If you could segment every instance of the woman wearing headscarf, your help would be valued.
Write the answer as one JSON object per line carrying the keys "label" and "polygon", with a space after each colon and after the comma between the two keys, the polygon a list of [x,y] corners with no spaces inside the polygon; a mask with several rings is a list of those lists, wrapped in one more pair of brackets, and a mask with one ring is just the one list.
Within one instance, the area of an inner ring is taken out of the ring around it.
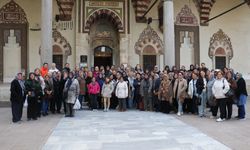
{"label": "woman wearing headscarf", "polygon": [[38,110],[41,110],[38,107],[38,101],[39,97],[41,94],[41,87],[40,83],[36,80],[35,79],[35,73],[31,72],[29,75],[29,79],[25,82],[25,88],[28,95],[28,102],[27,115],[28,121],[32,119],[35,120],[37,120],[37,114]]}
{"label": "woman wearing headscarf", "polygon": [[237,73],[236,78],[237,76],[237,83],[236,96],[238,100],[237,104],[238,108],[238,114],[237,118],[242,120],[243,119],[244,121],[245,117],[245,107],[248,94],[246,88],[246,83],[241,73]]}
{"label": "woman wearing headscarf", "polygon": [[67,96],[65,100],[66,106],[66,113],[65,117],[73,117],[74,115],[74,113],[73,106],[77,99],[79,95],[80,87],[79,89],[79,84],[78,80],[74,78],[74,73],[72,72],[70,72],[67,80],[64,87],[64,93],[67,92]]}
{"label": "woman wearing headscarf", "polygon": [[171,109],[170,110],[170,105],[172,102],[172,97],[170,96],[172,96],[171,92],[172,94],[172,89],[171,80],[170,82],[169,78],[167,74],[164,74],[163,77],[163,79],[160,84],[158,94],[158,98],[160,102],[160,111],[164,113],[169,113]]}
{"label": "woman wearing headscarf", "polygon": [[25,87],[22,78],[23,78],[22,73],[18,73],[16,77],[11,83],[11,87],[10,89],[11,93],[10,102],[11,100],[12,115],[12,119],[13,123],[15,123],[21,121],[22,115],[23,105],[25,97]]}

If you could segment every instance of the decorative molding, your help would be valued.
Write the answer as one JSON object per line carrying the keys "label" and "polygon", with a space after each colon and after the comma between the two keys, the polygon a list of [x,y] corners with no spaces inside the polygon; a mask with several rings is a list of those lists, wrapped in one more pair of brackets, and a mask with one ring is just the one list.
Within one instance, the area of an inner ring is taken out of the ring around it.
{"label": "decorative molding", "polygon": [[102,16],[105,16],[110,19],[111,23],[112,21],[114,25],[115,25],[117,29],[121,31],[122,30],[124,30],[124,26],[123,25],[122,20],[116,12],[110,9],[105,9],[103,8],[99,9],[95,11],[89,16],[88,17],[86,20],[85,26],[85,30],[89,30],[91,26],[96,20]]}
{"label": "decorative molding", "polygon": [[217,49],[221,49],[221,48],[225,50],[225,53],[228,58],[229,56],[229,59],[232,59],[233,57],[233,50],[230,38],[221,30],[223,29],[219,29],[219,31],[214,34],[213,35],[210,40],[210,43],[209,50],[208,54],[211,59],[214,57],[217,50]]}
{"label": "decorative molding", "polygon": [[147,11],[152,0],[132,0],[133,6],[135,10],[136,20],[138,22],[143,22],[147,21],[146,17],[143,17],[142,19],[142,17],[146,12]]}
{"label": "decorative molding", "polygon": [[192,26],[199,26],[198,23],[198,21],[196,17],[192,12],[190,8],[186,5],[184,5],[184,6],[181,10],[181,12],[177,15],[175,24],[177,25]]}
{"label": "decorative molding", "polygon": [[[55,30],[54,30],[52,34],[53,39],[54,43],[53,41],[53,46],[56,45],[60,46],[63,51],[63,55],[70,56],[72,53],[72,49],[70,44],[66,39],[66,38],[62,36],[62,35],[59,31]],[[39,49],[39,54],[41,54],[41,46]]]}
{"label": "decorative molding", "polygon": [[155,48],[156,52],[156,53],[160,54],[164,54],[163,49],[163,43],[162,41],[156,32],[156,30],[155,32],[149,24],[143,31],[140,35],[140,36],[137,42],[136,43],[134,49],[135,47],[135,52],[139,55],[141,55],[142,54],[145,47],[149,45],[150,45]]}
{"label": "decorative molding", "polygon": [[72,11],[74,6],[75,0],[58,0],[58,3],[57,3],[60,15],[59,16],[60,20],[63,21],[71,21],[72,19]]}
{"label": "decorative molding", "polygon": [[25,12],[24,11],[14,0],[11,0],[11,1],[3,6],[0,10],[0,23],[7,24],[26,24],[28,23]]}

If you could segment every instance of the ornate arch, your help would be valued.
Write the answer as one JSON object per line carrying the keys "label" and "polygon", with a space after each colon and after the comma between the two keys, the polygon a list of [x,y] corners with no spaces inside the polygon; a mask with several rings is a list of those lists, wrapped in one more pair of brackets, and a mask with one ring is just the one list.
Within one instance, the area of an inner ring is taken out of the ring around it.
{"label": "ornate arch", "polygon": [[[64,55],[69,56],[72,54],[72,49],[70,44],[62,35],[59,31],[55,30],[54,30],[52,34],[53,40],[53,46],[55,45],[61,48],[62,51]],[[41,54],[41,46],[39,49],[39,54]]]}
{"label": "ornate arch", "polygon": [[52,36],[54,40],[54,41],[53,45],[57,45],[61,47],[65,55],[68,56],[72,54],[72,49],[70,43],[64,38],[66,37],[63,37],[59,31],[55,30],[54,30],[52,34]]}
{"label": "ornate arch", "polygon": [[148,25],[147,28],[144,29],[135,45],[135,51],[138,55],[142,54],[145,47],[149,45],[150,45],[157,51],[155,52],[161,54],[165,53],[163,51],[163,43],[162,41],[156,32],[152,29],[150,25]]}
{"label": "ornate arch", "polygon": [[230,38],[220,29],[219,30],[219,31],[214,34],[213,35],[210,40],[210,43],[209,50],[208,54],[211,59],[213,59],[213,57],[214,57],[217,50],[224,49],[225,53],[224,51],[225,55],[229,58],[230,61],[233,57],[233,50]]}
{"label": "ornate arch", "polygon": [[115,26],[119,31],[123,31],[124,30],[124,26],[123,25],[122,20],[117,13],[112,10],[108,9],[104,9],[102,8],[100,9],[99,9],[95,11],[90,15],[87,18],[85,24],[85,30],[89,31],[90,28],[93,23],[100,18],[102,18],[107,17]]}
{"label": "ornate arch", "polygon": [[11,0],[11,1],[3,6],[0,10],[0,24],[26,24],[28,23],[25,12],[24,11],[14,0]]}

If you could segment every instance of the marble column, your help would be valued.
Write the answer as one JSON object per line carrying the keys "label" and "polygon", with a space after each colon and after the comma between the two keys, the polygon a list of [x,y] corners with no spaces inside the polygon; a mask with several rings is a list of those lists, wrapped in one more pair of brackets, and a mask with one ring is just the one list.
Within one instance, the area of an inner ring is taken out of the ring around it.
{"label": "marble column", "polygon": [[49,63],[49,66],[52,62],[52,57],[53,53],[52,48],[52,5],[53,1],[51,0],[42,0],[42,5],[41,28],[41,63],[42,64],[45,62]]}
{"label": "marble column", "polygon": [[174,24],[174,9],[173,0],[163,0],[163,30],[164,48],[164,65],[169,65],[171,68],[174,64],[175,66],[175,41]]}

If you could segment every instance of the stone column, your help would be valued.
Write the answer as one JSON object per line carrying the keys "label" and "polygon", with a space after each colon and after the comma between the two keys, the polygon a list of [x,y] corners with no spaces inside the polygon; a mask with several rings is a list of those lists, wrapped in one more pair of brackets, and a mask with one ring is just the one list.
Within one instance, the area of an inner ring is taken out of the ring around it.
{"label": "stone column", "polygon": [[52,62],[52,54],[53,56],[52,47],[52,2],[54,1],[50,0],[42,0],[42,5],[41,28],[41,63],[42,65],[45,61],[46,62],[50,65]]}
{"label": "stone column", "polygon": [[164,0],[163,3],[163,29],[164,47],[164,65],[169,65],[171,68],[174,64],[175,66],[175,41],[174,24],[174,9],[173,0]]}

